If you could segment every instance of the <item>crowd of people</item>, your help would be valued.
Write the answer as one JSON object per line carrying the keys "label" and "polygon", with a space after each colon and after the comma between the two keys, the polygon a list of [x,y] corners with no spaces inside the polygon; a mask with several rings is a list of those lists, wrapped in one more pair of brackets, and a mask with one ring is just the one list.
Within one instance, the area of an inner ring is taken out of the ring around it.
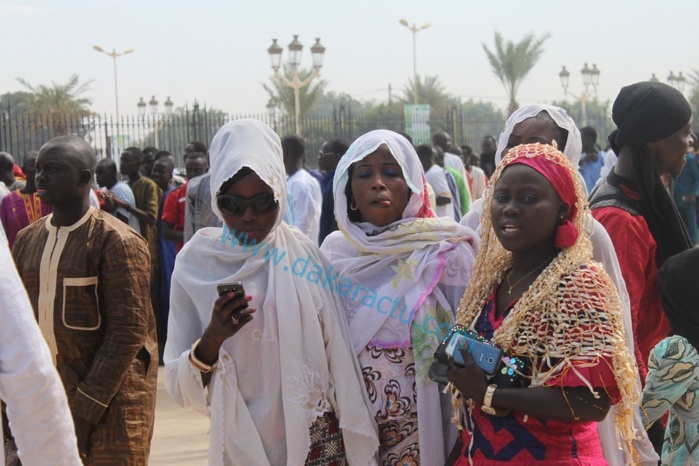
{"label": "crowd of people", "polygon": [[[434,132],[431,144],[414,145],[409,135],[378,128],[349,143],[338,139],[325,141],[318,152],[318,171],[307,167],[306,141],[298,135],[279,136],[265,124],[253,119],[232,121],[219,129],[209,146],[194,140],[184,148],[184,178],[175,174],[175,157],[154,147],[123,149],[118,160],[99,159],[86,141],[76,136],[54,137],[36,152],[27,152],[19,167],[10,154],[0,152],[0,260],[10,276],[1,284],[0,383],[6,465],[146,465],[153,433],[158,364],[164,365],[164,385],[174,401],[210,417],[209,465],[448,465],[545,464],[556,465],[699,464],[699,372],[696,276],[698,268],[696,213],[699,181],[691,107],[681,93],[659,82],[641,82],[622,88],[611,110],[616,128],[602,151],[594,127],[579,128],[563,109],[545,104],[523,106],[509,117],[499,137],[483,136],[479,155],[468,145],[457,146],[446,131]],[[468,343],[445,367],[433,355],[455,331],[498,352],[496,373],[484,370]]]}

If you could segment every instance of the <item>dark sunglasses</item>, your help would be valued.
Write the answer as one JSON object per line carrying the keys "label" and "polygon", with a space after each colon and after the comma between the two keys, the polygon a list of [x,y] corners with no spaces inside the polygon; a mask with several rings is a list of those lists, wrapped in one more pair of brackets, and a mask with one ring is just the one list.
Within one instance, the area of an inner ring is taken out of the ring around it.
{"label": "dark sunglasses", "polygon": [[251,207],[256,214],[266,214],[278,209],[278,203],[272,194],[261,194],[249,199],[243,198],[238,196],[226,195],[219,195],[217,198],[217,204],[222,213],[235,217],[239,217],[244,214],[248,207]]}

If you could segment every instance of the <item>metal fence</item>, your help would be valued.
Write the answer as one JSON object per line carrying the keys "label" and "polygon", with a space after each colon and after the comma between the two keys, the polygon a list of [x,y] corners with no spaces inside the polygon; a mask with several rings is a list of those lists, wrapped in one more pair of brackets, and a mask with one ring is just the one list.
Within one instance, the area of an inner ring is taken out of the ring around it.
{"label": "metal fence", "polygon": [[[150,146],[169,151],[175,156],[177,167],[183,168],[182,154],[188,141],[202,141],[208,146],[217,130],[228,121],[241,118],[254,118],[264,121],[281,136],[295,132],[295,122],[293,116],[261,114],[235,115],[196,109],[177,114],[156,116],[122,116],[119,121],[108,115],[102,116],[93,114],[88,116],[64,115],[12,115],[0,111],[0,150],[13,154],[19,163],[26,152],[39,149],[43,144],[56,135],[73,134],[84,138],[95,148],[98,158],[117,157],[125,147],[136,146],[142,148]],[[300,118],[301,132],[307,143],[308,166],[317,167],[317,154],[323,142],[330,139],[337,138],[350,142],[360,135],[371,130],[382,128],[406,133],[406,121],[402,112],[384,113],[356,112],[350,107],[341,106],[326,114],[311,114]],[[486,135],[498,135],[504,127],[504,117],[481,117],[469,115],[454,108],[446,114],[429,116],[428,133],[442,130],[449,132],[455,144],[469,144],[479,153],[480,140]],[[600,135],[604,135],[611,121],[589,122],[597,128]],[[424,134],[422,139],[413,140],[415,144],[428,142]]]}

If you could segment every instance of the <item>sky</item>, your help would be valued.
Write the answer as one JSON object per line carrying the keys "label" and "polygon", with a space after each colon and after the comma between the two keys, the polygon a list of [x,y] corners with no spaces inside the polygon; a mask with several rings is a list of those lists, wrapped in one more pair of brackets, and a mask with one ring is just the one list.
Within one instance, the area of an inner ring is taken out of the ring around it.
{"label": "sky", "polygon": [[328,82],[327,91],[344,92],[359,100],[387,101],[389,84],[398,96],[413,73],[413,34],[398,22],[403,18],[414,24],[430,23],[430,27],[416,34],[417,71],[422,75],[437,75],[447,93],[469,100],[491,102],[502,110],[508,105],[505,90],[488,63],[482,44],[492,47],[495,30],[501,32],[505,39],[519,41],[528,33],[549,34],[542,57],[519,88],[519,104],[575,99],[564,95],[558,74],[564,64],[571,73],[569,90],[578,96],[584,90],[580,71],[585,63],[596,64],[601,72],[598,93],[600,101],[613,100],[622,86],[647,79],[654,73],[664,82],[670,71],[689,73],[699,68],[695,27],[699,15],[699,0],[589,0],[585,2],[566,0],[439,0],[435,1],[391,0],[313,1],[169,0],[0,0],[0,20],[3,25],[3,39],[0,43],[0,93],[22,91],[18,76],[33,84],[65,83],[74,72],[84,81],[92,81],[85,96],[92,99],[93,112],[115,114],[113,59],[92,49],[92,45],[119,52],[133,47],[134,52],[117,59],[120,114],[136,114],[139,97],[147,101],[154,95],[161,105],[169,95],[176,107],[191,106],[194,100],[235,115],[264,114],[268,96],[261,86],[272,75],[267,50],[275,37],[284,48],[296,33],[304,46],[302,65],[311,66],[310,47],[318,36],[326,49],[322,77]]}

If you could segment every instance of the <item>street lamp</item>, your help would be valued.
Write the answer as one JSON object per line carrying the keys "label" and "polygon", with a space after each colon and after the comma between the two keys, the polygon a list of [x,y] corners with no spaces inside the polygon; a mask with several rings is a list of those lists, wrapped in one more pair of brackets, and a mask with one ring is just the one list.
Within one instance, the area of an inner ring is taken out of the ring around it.
{"label": "street lamp", "polygon": [[586,105],[589,99],[595,95],[598,88],[600,71],[594,63],[591,69],[586,62],[581,72],[584,89],[578,96],[568,90],[569,84],[570,72],[563,66],[559,76],[563,90],[565,95],[569,95],[580,101],[582,109],[582,122],[583,126],[587,126],[587,118]]}
{"label": "street lamp", "polygon": [[684,91],[684,87],[686,82],[686,79],[680,71],[676,77],[673,72],[674,71],[670,71],[670,73],[667,79],[668,83],[673,87],[678,90],[682,93]]}
{"label": "street lamp", "polygon": [[108,52],[98,45],[94,45],[93,49],[97,51],[105,54],[113,59],[114,80],[115,92],[116,111],[117,127],[118,127],[120,118],[119,109],[118,91],[117,70],[116,59],[121,56],[129,54],[134,52],[134,49],[132,48],[127,49],[122,52],[116,52],[113,48],[112,52]]}
{"label": "street lamp", "polygon": [[409,29],[413,34],[413,104],[417,105],[417,81],[416,58],[416,36],[419,31],[426,29],[430,27],[430,23],[425,23],[418,27],[415,24],[409,25],[408,21],[404,19],[400,19],[399,23]]}
{"label": "street lamp", "polygon": [[[140,97],[137,106],[139,116],[145,120],[146,114],[146,108],[147,106],[152,117],[154,128],[155,147],[159,147],[159,126],[160,120],[158,110],[159,103],[153,94],[147,105],[142,96]],[[171,116],[174,105],[169,96],[164,103],[165,117]]]}
{"label": "street lamp", "polygon": [[267,50],[270,57],[271,66],[274,72],[274,76],[284,84],[294,90],[295,104],[295,133],[301,135],[300,116],[300,89],[309,85],[313,79],[320,77],[320,70],[323,65],[323,59],[326,48],[320,43],[320,39],[316,37],[316,42],[311,48],[313,67],[313,72],[304,80],[299,80],[299,68],[301,61],[303,46],[298,39],[298,35],[294,35],[293,40],[288,46],[289,55],[288,64],[291,68],[292,72],[292,79],[290,80],[285,76],[279,72],[283,48],[277,43],[277,39],[272,39],[273,43]]}

